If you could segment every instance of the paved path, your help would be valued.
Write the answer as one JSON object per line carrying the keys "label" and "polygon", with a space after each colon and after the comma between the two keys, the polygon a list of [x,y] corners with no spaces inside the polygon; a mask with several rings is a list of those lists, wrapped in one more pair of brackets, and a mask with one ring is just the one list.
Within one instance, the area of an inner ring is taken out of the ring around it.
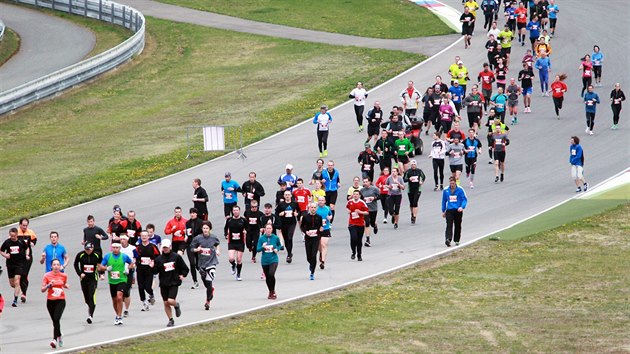
{"label": "paved path", "polygon": [[306,41],[338,45],[349,45],[372,48],[398,50],[427,55],[432,55],[444,48],[445,43],[449,43],[459,37],[455,34],[451,35],[405,39],[378,39],[316,31],[254,21],[202,11],[181,7],[149,0],[123,0],[118,2],[130,5],[139,10],[145,15],[175,21],[242,32]]}
{"label": "paved path", "polygon": [[23,6],[18,6],[0,2],[0,13],[6,26],[18,33],[21,38],[21,46],[19,52],[6,63],[0,67],[0,92],[4,91],[41,77],[80,61],[94,48],[96,38],[93,33],[85,28],[54,16],[50,16]]}
{"label": "paved path", "polygon": [[[567,82],[570,87],[560,121],[552,117],[552,99],[536,95],[533,99],[532,114],[520,115],[521,124],[513,128],[508,152],[506,182],[493,184],[493,173],[484,154],[478,167],[476,189],[467,191],[470,203],[464,218],[464,241],[473,240],[538,212],[574,196],[568,168],[568,142],[571,135],[580,136],[586,153],[586,177],[593,186],[630,165],[627,108],[619,131],[608,130],[611,120],[610,107],[600,105],[594,137],[584,135],[584,110],[578,94],[580,79],[576,69],[579,58],[597,42],[608,57],[604,71],[604,88],[597,90],[605,102],[612,84],[618,80],[628,92],[629,79],[625,41],[629,36],[627,27],[618,37],[604,35],[609,31],[608,23],[625,23],[629,10],[623,1],[611,1],[606,8],[591,7],[587,13],[576,6],[563,5],[557,37],[554,41],[554,72],[567,72],[571,75]],[[59,230],[63,242],[73,256],[80,250],[79,241],[86,214],[95,214],[99,226],[104,226],[114,204],[119,203],[126,209],[135,209],[142,224],[152,222],[162,229],[175,205],[190,208],[191,179],[200,176],[211,197],[212,220],[220,231],[221,223],[218,186],[224,171],[231,171],[236,181],[245,181],[248,171],[257,171],[270,196],[262,200],[270,202],[275,191],[275,181],[287,162],[293,163],[299,176],[309,177],[316,158],[315,128],[309,123],[305,123],[246,148],[249,159],[243,163],[232,154],[134,189],[32,220],[31,226],[39,234],[41,242],[35,249],[36,254],[40,252],[50,230]],[[296,235],[295,261],[291,264],[280,263],[278,274],[279,301],[286,301],[329,289],[446,251],[443,241],[444,224],[439,211],[440,193],[431,192],[433,185],[430,177],[421,199],[418,225],[410,226],[408,209],[403,205],[400,229],[393,232],[390,224],[382,226],[372,248],[364,249],[364,262],[351,262],[345,212],[340,211],[334,225],[326,271],[317,271],[315,281],[309,281],[303,247]],[[66,346],[70,348],[119,339],[136,334],[165,330],[166,319],[159,305],[147,313],[139,312],[137,292],[134,288],[131,314],[122,329],[112,326],[113,316],[106,283],[99,284],[95,325],[84,323],[85,309],[76,276],[72,274],[67,306],[62,322]],[[202,311],[203,290],[190,290],[191,280],[186,279],[180,293],[183,315],[175,323],[184,325],[269,306],[264,282],[259,279],[260,267],[246,261],[243,268],[243,282],[236,282],[230,275],[226,254],[221,257],[216,283],[216,297],[210,312]],[[44,307],[44,296],[33,289],[29,293],[29,302],[16,308],[7,307],[0,324],[2,351],[12,353],[45,352],[52,328]],[[385,107],[398,103],[397,96],[410,78],[423,86],[431,84],[436,74],[446,75],[447,68],[455,55],[460,55],[473,73],[480,68],[485,56],[479,31],[470,50],[464,50],[461,42],[421,65],[371,91],[369,102],[379,98]],[[356,155],[362,148],[363,134],[356,133],[351,102],[332,109],[335,119],[330,138],[330,158],[336,160],[346,190],[352,177],[358,174]],[[31,276],[35,285],[43,274],[42,268],[34,264]],[[430,176],[431,168],[425,155],[418,159],[420,167]],[[10,295],[5,278],[0,283],[3,295]],[[519,59],[524,53],[524,48],[515,47],[512,54]],[[459,0],[446,0],[449,5],[459,6]],[[7,235],[7,227],[0,229],[0,235]]]}

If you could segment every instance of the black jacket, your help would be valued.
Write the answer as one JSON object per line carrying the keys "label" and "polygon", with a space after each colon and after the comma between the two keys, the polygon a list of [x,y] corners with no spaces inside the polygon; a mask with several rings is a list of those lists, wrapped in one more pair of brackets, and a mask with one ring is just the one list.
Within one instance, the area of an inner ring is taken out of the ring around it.
{"label": "black jacket", "polygon": [[180,275],[186,277],[189,271],[188,267],[181,256],[176,252],[164,253],[156,258],[154,262],[153,273],[159,275],[160,287],[179,286],[181,285]]}

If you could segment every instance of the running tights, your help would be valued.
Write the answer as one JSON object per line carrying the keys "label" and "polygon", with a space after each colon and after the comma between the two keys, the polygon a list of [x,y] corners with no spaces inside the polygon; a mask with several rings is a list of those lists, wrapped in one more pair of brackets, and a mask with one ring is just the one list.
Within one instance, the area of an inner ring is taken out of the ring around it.
{"label": "running tights", "polygon": [[318,144],[319,152],[321,153],[325,150],[327,150],[327,143],[329,130],[324,131],[318,130],[317,132]]}
{"label": "running tights", "polygon": [[196,284],[197,280],[197,262],[198,254],[190,249],[190,245],[187,245],[186,250],[187,257],[189,261],[190,267],[190,272],[192,279]]}
{"label": "running tights", "polygon": [[[456,209],[448,209],[445,216],[446,220],[445,240],[450,242],[452,240],[459,243],[461,235],[461,227],[463,215],[463,212],[460,212]],[[454,227],[454,235],[453,232],[453,225]]]}
{"label": "running tights", "polygon": [[438,172],[439,174],[439,185],[443,185],[444,179],[444,159],[434,159],[436,158],[432,159],[432,160],[434,176],[434,180],[436,187],[438,184]]}
{"label": "running tights", "polygon": [[210,302],[213,298],[213,281],[215,277],[216,266],[210,266],[209,268],[202,270],[200,270],[200,275],[206,289],[206,301]]}
{"label": "running tights", "polygon": [[392,216],[399,215],[400,211],[400,207],[402,199],[402,195],[390,195],[388,196],[389,206],[389,214]]}
{"label": "running tights", "polygon": [[60,320],[64,311],[66,304],[65,299],[53,300],[47,299],[47,308],[50,316],[53,323],[53,339],[57,339],[57,338],[62,336],[61,331],[60,324]]}
{"label": "running tights", "polygon": [[309,269],[311,274],[315,273],[317,262],[317,254],[319,249],[320,241],[320,236],[312,237],[306,236],[305,243],[305,247],[307,260],[309,264]]}
{"label": "running tights", "polygon": [[563,101],[564,97],[552,97],[553,99],[555,112],[558,117],[559,115],[559,113],[562,108],[563,104]]}
{"label": "running tights", "polygon": [[84,298],[84,300],[88,307],[88,312],[90,316],[93,316],[96,307],[95,300],[95,294],[98,284],[96,279],[92,279],[87,280],[85,279],[81,280],[81,288]]}
{"label": "running tights", "polygon": [[549,75],[549,71],[546,69],[540,69],[539,71],[539,75],[541,91],[543,92],[547,92],[549,84],[548,83]]}
{"label": "running tights", "polygon": [[278,265],[277,261],[276,263],[272,263],[268,265],[262,265],[263,272],[265,275],[266,279],[266,284],[270,292],[275,292],[275,286],[276,282],[275,275]]}
{"label": "running tights", "polygon": [[297,224],[292,224],[288,225],[283,225],[281,228],[282,235],[284,239],[285,245],[287,252],[287,256],[292,257],[293,256],[292,252],[293,246],[293,236],[295,231],[296,225]]}
{"label": "running tights", "polygon": [[26,296],[29,284],[28,275],[30,272],[31,267],[33,260],[32,256],[29,259],[24,262],[24,267],[23,272],[24,270],[24,274],[20,279],[20,288],[23,294]]}
{"label": "running tights", "polygon": [[487,13],[483,15],[485,15],[484,28],[485,30],[486,28],[489,30],[493,21],[493,13],[489,13],[488,15]]}
{"label": "running tights", "polygon": [[590,84],[591,86],[592,81],[592,77],[588,76],[590,77],[582,77],[582,82],[583,86],[581,90],[581,97],[585,96],[584,95],[584,93],[587,89]]}
{"label": "running tights", "polygon": [[365,228],[364,226],[351,225],[348,227],[350,235],[350,243],[352,254],[361,257],[362,253],[363,236]]}
{"label": "running tights", "polygon": [[381,194],[380,197],[381,205],[384,212],[384,218],[386,219],[388,215],[389,211],[388,204],[388,195],[386,194]]}
{"label": "running tights", "polygon": [[364,105],[354,105],[354,109],[356,117],[357,123],[360,126],[364,125],[363,124],[363,119]]}
{"label": "running tights", "polygon": [[613,124],[617,125],[619,121],[620,113],[622,109],[622,105],[620,104],[612,104],[611,106],[613,114]]}
{"label": "running tights", "polygon": [[137,280],[139,296],[141,301],[144,302],[146,299],[146,295],[147,293],[150,297],[154,297],[152,286],[153,282],[153,274],[149,271],[142,270],[140,267],[137,272]]}
{"label": "running tights", "polygon": [[474,176],[476,169],[476,156],[475,158],[471,158],[465,157],[466,171],[467,174],[471,174],[469,178],[471,182],[474,180]]}
{"label": "running tights", "polygon": [[593,112],[586,112],[586,123],[588,128],[592,131],[594,128],[595,113]]}

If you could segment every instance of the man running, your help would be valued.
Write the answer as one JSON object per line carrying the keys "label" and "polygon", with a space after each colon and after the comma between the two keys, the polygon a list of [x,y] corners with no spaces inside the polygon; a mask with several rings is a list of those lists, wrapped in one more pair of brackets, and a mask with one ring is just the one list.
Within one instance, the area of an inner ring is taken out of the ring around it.
{"label": "man running", "polygon": [[452,175],[456,180],[457,184],[460,185],[460,177],[463,170],[464,162],[465,148],[461,141],[459,137],[456,137],[447,147],[446,153],[449,157],[449,165]]}
{"label": "man running", "polygon": [[176,299],[179,287],[184,279],[187,275],[189,270],[181,256],[176,252],[172,252],[171,247],[171,241],[165,238],[162,242],[162,254],[149,264],[154,274],[158,274],[159,280],[160,292],[163,299],[165,312],[168,319],[167,327],[174,327],[174,321],[172,313],[173,309],[175,310],[175,317],[181,317],[181,309],[179,304]]}
{"label": "man running", "polygon": [[27,261],[31,258],[30,249],[24,241],[18,239],[18,232],[17,228],[11,228],[9,231],[9,238],[3,242],[2,246],[0,246],[0,253],[6,260],[6,264],[10,285],[14,290],[14,298],[12,303],[12,307],[17,307],[18,297],[22,294],[21,287],[21,279],[25,274],[25,269]]}
{"label": "man running", "polygon": [[95,218],[91,215],[87,215],[87,227],[83,229],[83,239],[82,244],[85,245],[88,243],[92,244],[94,248],[94,252],[99,254],[102,259],[103,253],[101,242],[103,240],[107,240],[109,237],[107,233],[101,228],[95,225]]}
{"label": "man running", "polygon": [[394,142],[395,150],[397,154],[398,167],[402,170],[403,174],[408,168],[410,159],[409,158],[410,154],[414,151],[414,147],[410,140],[405,136],[404,132],[398,132],[398,138]]}
{"label": "man running", "polygon": [[237,205],[233,207],[232,216],[227,219],[224,228],[224,235],[228,243],[228,255],[232,270],[232,275],[235,275],[237,281],[241,281],[242,259],[245,247],[245,240],[247,236],[247,222],[244,218],[240,216],[240,207]]}
{"label": "man running", "polygon": [[368,144],[371,140],[375,141],[377,140],[380,132],[380,126],[382,122],[384,116],[379,101],[375,101],[372,109],[368,111],[366,118],[367,122],[367,132],[368,138],[365,140]]}
{"label": "man running", "polygon": [[482,143],[480,141],[476,136],[476,131],[473,129],[469,129],[468,133],[468,137],[464,140],[466,172],[466,176],[469,180],[469,188],[474,189],[474,177],[476,169],[477,157],[478,157],[482,147]]}
{"label": "man running", "polygon": [[[121,243],[116,242],[111,245],[112,252],[105,255],[98,267],[99,271],[108,271],[108,280],[111,298],[116,317],[113,325],[118,326],[123,325],[123,298],[129,296],[127,285],[128,275],[129,269],[133,269],[134,263],[131,258],[121,252]],[[163,243],[167,241],[168,240],[164,240]]]}
{"label": "man running", "polygon": [[224,175],[225,179],[221,183],[221,191],[223,198],[224,211],[224,215],[226,219],[230,217],[233,207],[237,205],[238,201],[238,193],[243,191],[242,190],[239,184],[231,178],[231,172],[226,172]]}
{"label": "man running", "polygon": [[[449,177],[449,187],[443,191],[442,201],[441,203],[442,217],[446,219],[445,242],[447,247],[451,247],[451,241],[454,241],[456,246],[459,245],[461,234],[461,227],[463,216],[463,212],[467,205],[467,197],[465,191],[459,186],[458,186],[454,177]],[[453,231],[453,225],[454,227],[454,234]]]}
{"label": "man running", "polygon": [[421,195],[421,189],[426,177],[424,173],[421,169],[417,167],[417,161],[412,159],[410,168],[404,174],[403,179],[407,184],[407,190],[410,206],[411,220],[411,224],[415,224],[417,218],[418,206],[418,202]]}
{"label": "man running", "polygon": [[474,27],[475,18],[468,7],[464,7],[464,13],[460,17],[460,21],[462,24],[462,29],[461,33],[464,37],[465,47],[466,50],[471,44],[471,40]]}
{"label": "man running", "polygon": [[245,203],[245,211],[250,210],[251,202],[256,201],[258,206],[260,203],[260,199],[265,196],[265,192],[264,188],[261,183],[256,180],[257,176],[255,172],[250,172],[248,176],[248,180],[243,183],[241,187]]}
{"label": "man running", "polygon": [[[198,268],[203,282],[206,289],[206,300],[204,304],[205,310],[209,310],[211,301],[213,298],[214,292],[213,281],[215,277],[216,267],[219,262],[217,257],[221,255],[220,248],[220,241],[215,235],[211,234],[212,228],[211,222],[205,221],[202,227],[202,233],[194,238],[191,244],[191,249],[198,254]],[[252,201],[252,203],[256,203],[256,201]],[[252,204],[252,208],[255,206]]]}
{"label": "man running", "polygon": [[[356,87],[349,93],[349,98],[354,99],[354,110],[358,126],[359,132],[363,132],[363,116],[365,105],[365,101],[368,96],[367,91],[363,87],[362,82],[357,82]],[[332,121],[332,117],[330,120]]]}
{"label": "man running", "polygon": [[356,256],[358,261],[362,261],[362,246],[365,227],[365,221],[364,217],[369,214],[369,210],[365,202],[360,199],[360,191],[355,191],[352,196],[352,197],[348,202],[346,208],[349,215],[349,223],[348,227],[350,235],[350,244],[352,252],[351,259],[354,260]]}
{"label": "man running", "polygon": [[45,264],[46,273],[52,271],[51,264],[53,259],[59,259],[62,263],[62,271],[67,267],[69,259],[67,252],[65,247],[59,243],[59,234],[55,231],[51,231],[49,236],[51,243],[45,246],[40,258],[40,264]]}
{"label": "man running", "polygon": [[194,192],[192,199],[193,203],[193,207],[198,211],[198,217],[203,220],[208,220],[208,215],[207,202],[209,201],[209,197],[206,190],[201,186],[201,179],[197,178],[193,178],[192,185]]}
{"label": "man running", "polygon": [[120,227],[123,233],[129,237],[129,243],[133,245],[137,243],[139,235],[142,230],[141,224],[136,218],[135,211],[129,210],[127,214],[127,218],[120,221]]}
{"label": "man running", "polygon": [[416,116],[417,110],[421,99],[421,95],[419,91],[415,87],[413,81],[409,81],[407,88],[402,91],[400,95],[400,99],[402,104],[403,110],[404,108],[406,116]]}
{"label": "man running", "polygon": [[98,266],[102,261],[102,256],[95,252],[95,248],[93,244],[87,242],[84,246],[84,250],[77,254],[74,261],[74,268],[80,279],[81,288],[85,302],[88,307],[88,315],[85,321],[89,324],[93,324],[93,318],[96,305],[96,291],[98,284],[98,276],[97,272]]}
{"label": "man running", "polygon": [[[333,160],[330,160],[327,164],[327,169],[322,171],[322,182],[324,183],[326,194],[326,204],[330,207],[332,215],[331,223],[333,223],[335,214],[335,206],[338,195],[338,190],[341,186],[339,171],[335,168],[335,164]],[[287,246],[287,250],[291,253],[289,249]]]}
{"label": "man running", "polygon": [[593,86],[589,84],[587,93],[585,94],[583,98],[585,106],[586,120],[586,128],[585,132],[590,135],[593,135],[594,123],[596,112],[596,107],[600,102],[598,94],[593,91]]}
{"label": "man running", "polygon": [[[30,222],[28,218],[23,217],[19,220],[18,235],[18,239],[22,240],[29,248],[29,254],[32,255],[32,247],[36,245],[37,241],[37,237],[34,231],[28,228]],[[27,292],[29,284],[29,275],[33,260],[32,256],[24,263],[24,275],[20,279],[20,288],[22,292],[20,299],[22,303],[25,303],[27,298]]]}
{"label": "man running", "polygon": [[201,234],[202,230],[203,220],[198,217],[198,210],[194,207],[189,210],[190,219],[186,221],[186,236],[185,241],[186,245],[185,252],[189,261],[190,269],[190,273],[192,277],[193,283],[190,289],[195,289],[199,288],[199,285],[197,277],[197,267],[196,263],[198,258],[196,253],[192,251],[190,245],[194,237]]}
{"label": "man running", "polygon": [[540,81],[541,91],[541,96],[549,96],[548,89],[549,91],[549,74],[551,71],[551,62],[546,52],[542,52],[540,57],[535,62],[534,66],[538,71]]}
{"label": "man running", "polygon": [[[330,126],[332,124],[333,120],[332,116],[327,112],[328,108],[325,104],[320,107],[320,112],[316,114],[313,119],[313,124],[317,125],[317,135],[319,154],[320,158],[328,156],[328,138]],[[362,114],[364,106],[362,104],[361,109],[361,122],[362,120]],[[361,124],[360,132],[363,129]],[[355,111],[357,106],[355,104]]]}
{"label": "man running", "polygon": [[528,63],[523,63],[523,68],[518,75],[518,79],[521,83],[521,91],[523,96],[524,108],[524,113],[531,113],[531,96],[533,92],[533,82],[534,74],[531,66],[528,65]]}
{"label": "man running", "polygon": [[286,185],[286,189],[292,192],[295,187],[296,182],[298,177],[292,172],[294,168],[292,164],[287,164],[285,167],[285,173],[279,176],[279,177],[277,182],[279,186],[283,181]]}
{"label": "man running", "polygon": [[153,273],[151,267],[150,268],[151,261],[154,261],[156,257],[160,255],[160,251],[157,245],[150,242],[149,231],[142,231],[140,235],[140,244],[136,246],[136,265],[137,281],[139,296],[142,303],[141,311],[149,311],[149,304],[154,305],[155,301],[153,289]]}
{"label": "man running", "polygon": [[309,270],[310,272],[309,279],[314,281],[314,275],[317,264],[317,254],[319,250],[321,235],[322,230],[323,232],[323,219],[317,212],[317,204],[313,202],[308,204],[306,213],[304,213],[300,221],[300,228],[305,236],[305,248],[307,261],[309,264]]}
{"label": "man running", "polygon": [[[492,134],[492,145],[494,154],[495,176],[495,183],[504,181],[505,164],[506,152],[506,147],[509,141],[506,133],[502,129],[500,125],[496,125]],[[500,171],[500,177],[498,176]]]}
{"label": "man running", "polygon": [[264,214],[259,210],[259,206],[257,200],[252,200],[250,207],[250,209],[245,211],[244,216],[247,221],[247,230],[246,245],[248,249],[252,254],[251,259],[252,263],[256,263],[256,249],[259,235],[262,233],[263,227],[262,221]]}
{"label": "man running", "polygon": [[177,252],[183,255],[187,246],[186,224],[187,220],[182,217],[182,208],[178,206],[174,210],[174,217],[168,221],[165,227],[164,231],[165,235],[172,235],[173,251]]}
{"label": "man running", "polygon": [[583,174],[584,159],[584,155],[583,150],[580,144],[580,139],[576,136],[572,136],[570,140],[570,153],[569,162],[571,166],[571,175],[577,187],[576,192],[577,193],[584,191],[585,193],[588,189],[588,184],[585,180]]}
{"label": "man running", "polygon": [[505,117],[505,111],[508,100],[508,96],[504,94],[504,89],[499,86],[497,94],[493,95],[491,99],[491,106],[493,107],[496,114],[500,119],[502,123],[504,123]]}
{"label": "man running", "polygon": [[381,131],[381,136],[376,142],[374,146],[378,157],[379,165],[381,172],[385,169],[391,169],[392,164],[391,162],[393,157],[394,149],[393,143],[388,135],[386,130]]}
{"label": "man running", "polygon": [[462,103],[464,107],[467,107],[467,116],[469,124],[469,128],[471,128],[477,131],[481,123],[482,112],[483,108],[484,97],[479,93],[477,85],[473,85],[470,93],[464,99]]}
{"label": "man running", "polygon": [[507,105],[512,125],[518,124],[518,119],[517,115],[518,109],[518,98],[521,93],[521,89],[516,83],[515,78],[510,78],[510,84],[507,86],[506,91],[508,99],[507,101]]}
{"label": "man running", "polygon": [[376,163],[378,162],[379,158],[375,152],[371,148],[370,144],[367,142],[363,145],[365,146],[365,150],[358,154],[357,162],[359,163],[362,176],[362,178],[368,177],[372,181],[374,177],[374,168]]}
{"label": "man running", "polygon": [[282,235],[287,251],[286,263],[292,263],[293,237],[297,223],[297,218],[301,212],[297,203],[292,200],[292,194],[288,190],[284,192],[284,198],[279,203],[276,209],[276,215],[280,222]]}

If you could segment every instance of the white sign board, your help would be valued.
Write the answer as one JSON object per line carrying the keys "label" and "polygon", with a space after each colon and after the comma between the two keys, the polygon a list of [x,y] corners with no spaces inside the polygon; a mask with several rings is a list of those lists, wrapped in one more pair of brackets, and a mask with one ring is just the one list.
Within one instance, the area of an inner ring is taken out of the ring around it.
{"label": "white sign board", "polygon": [[216,151],[225,150],[225,142],[224,127],[220,126],[203,126],[204,150],[207,151]]}

